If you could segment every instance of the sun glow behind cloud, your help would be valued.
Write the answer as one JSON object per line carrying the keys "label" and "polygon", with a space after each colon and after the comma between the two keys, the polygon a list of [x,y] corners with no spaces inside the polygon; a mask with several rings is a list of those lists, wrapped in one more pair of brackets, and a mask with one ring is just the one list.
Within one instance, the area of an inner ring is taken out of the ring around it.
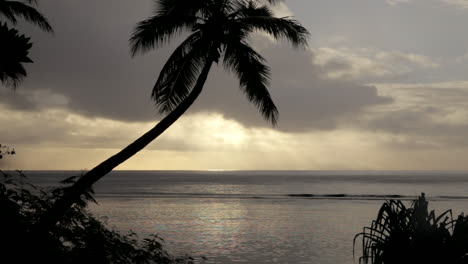
{"label": "sun glow behind cloud", "polygon": [[[127,162],[118,167],[118,169],[174,169],[178,170],[189,169],[201,170],[212,169],[371,169],[387,169],[398,164],[399,168],[414,169],[427,168],[427,162],[432,159],[447,160],[452,166],[454,159],[460,152],[453,148],[453,155],[447,155],[434,150],[420,152],[417,148],[405,150],[405,154],[397,154],[408,139],[403,135],[393,135],[383,132],[368,132],[351,128],[343,128],[339,130],[289,134],[269,128],[247,128],[235,121],[226,119],[221,114],[209,113],[202,113],[185,116],[153,143]],[[9,133],[8,141],[18,149],[18,155],[2,166],[8,169],[89,169],[118,151],[155,124],[150,122],[138,123],[131,123],[99,118],[89,118],[59,110],[51,110],[38,113],[27,112],[15,114],[17,119],[23,122],[12,122],[9,131],[15,131],[14,135]],[[9,110],[3,108],[0,115],[1,123],[14,115]],[[29,137],[29,132],[24,126],[24,122],[37,127],[34,138]],[[51,126],[45,127],[38,124],[45,119],[51,120]],[[432,163],[432,169],[448,169],[441,164]]]}

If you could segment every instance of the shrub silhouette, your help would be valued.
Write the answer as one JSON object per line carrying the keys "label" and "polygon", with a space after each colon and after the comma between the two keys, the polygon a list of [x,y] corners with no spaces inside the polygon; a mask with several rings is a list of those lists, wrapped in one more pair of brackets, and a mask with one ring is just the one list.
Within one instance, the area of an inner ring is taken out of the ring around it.
{"label": "shrub silhouette", "polygon": [[19,34],[17,30],[8,28],[6,24],[0,22],[0,36],[2,40],[0,43],[0,53],[1,57],[0,68],[0,82],[5,84],[7,86],[16,87],[27,74],[25,69],[22,63],[32,63],[33,61],[28,57],[29,51],[32,46],[29,38]]}
{"label": "shrub silhouette", "polygon": [[22,63],[32,63],[32,60],[27,56],[32,45],[29,38],[19,34],[17,30],[10,26],[16,25],[20,19],[38,26],[42,30],[52,34],[53,30],[47,19],[36,9],[38,2],[37,0],[23,0],[25,1],[0,0],[0,83],[7,87],[16,88],[27,74],[25,69]]}
{"label": "shrub silhouette", "polygon": [[[50,208],[55,200],[62,195],[67,187],[51,188],[41,188],[28,183],[25,175],[19,172],[13,174],[0,171],[0,263],[141,263],[195,263],[195,259],[188,256],[180,257],[174,257],[163,249],[163,240],[156,235],[139,241],[135,233],[123,235],[116,231],[108,229],[105,224],[96,219],[86,208],[86,203],[93,200],[93,191],[89,190],[81,196],[80,201],[72,207],[55,227],[40,241],[32,239],[30,233],[34,224],[38,221],[41,214]],[[62,183],[66,184],[73,183],[76,178],[71,177]]]}
{"label": "shrub silhouette", "polygon": [[434,210],[428,213],[428,203],[423,192],[412,204],[409,209],[399,200],[390,200],[385,202],[380,209],[376,218],[370,227],[364,227],[363,231],[355,236],[353,243],[353,249],[358,238],[362,238],[362,255],[359,259],[359,263],[383,264],[430,263],[463,264],[468,263],[468,218],[461,214],[455,221],[452,216],[452,211],[448,210],[436,217]]}

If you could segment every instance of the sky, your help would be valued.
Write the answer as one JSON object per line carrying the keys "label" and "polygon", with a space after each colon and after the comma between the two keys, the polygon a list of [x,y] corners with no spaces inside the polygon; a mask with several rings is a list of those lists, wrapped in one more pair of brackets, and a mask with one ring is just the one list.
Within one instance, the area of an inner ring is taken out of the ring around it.
{"label": "sky", "polygon": [[[238,87],[238,81],[221,67],[213,67],[202,93],[190,110],[160,137],[117,169],[140,170],[205,170],[209,169],[266,170],[468,170],[468,33],[468,0],[289,0],[274,7],[277,16],[294,16],[311,32],[308,48],[296,50],[286,43],[273,41],[265,35],[253,34],[250,42],[267,60],[272,72],[270,92],[280,112],[278,127],[272,127],[247,100]],[[55,32],[52,36],[26,24],[18,25],[21,31],[31,37],[34,44],[30,56],[35,63],[27,65],[28,77],[15,91],[0,86],[0,143],[14,147],[17,155],[0,160],[0,168],[31,170],[84,170],[92,168],[130,143],[152,127],[162,118],[150,98],[151,89],[165,61],[182,38],[177,38],[169,45],[132,59],[128,41],[135,24],[151,15],[154,8],[153,1],[108,0],[90,1],[68,0],[40,0],[39,9],[50,20]]]}

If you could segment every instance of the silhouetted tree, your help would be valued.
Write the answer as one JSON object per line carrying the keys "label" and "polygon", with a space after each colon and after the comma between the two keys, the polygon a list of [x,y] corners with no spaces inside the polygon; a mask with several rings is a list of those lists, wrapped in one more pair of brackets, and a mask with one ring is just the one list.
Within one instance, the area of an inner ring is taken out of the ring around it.
{"label": "silhouetted tree", "polygon": [[45,17],[32,6],[37,5],[37,0],[13,1],[0,0],[0,81],[6,86],[16,88],[17,86],[27,74],[22,64],[23,63],[32,63],[32,60],[27,56],[32,45],[29,41],[31,39],[19,34],[17,30],[8,27],[7,22],[15,25],[18,21],[19,17],[36,25],[46,32],[52,32],[53,30]]}
{"label": "silhouetted tree", "polygon": [[33,61],[28,56],[29,50],[32,46],[28,38],[23,35],[19,35],[17,30],[8,28],[5,24],[0,24],[0,59],[1,57],[0,66],[0,81],[7,86],[15,88],[27,74],[23,66],[23,63],[30,63]]}
{"label": "silhouetted tree", "polygon": [[267,33],[276,39],[287,39],[295,47],[307,46],[308,31],[295,20],[291,18],[275,18],[268,4],[261,4],[253,0],[157,0],[157,8],[152,16],[138,24],[130,40],[133,55],[160,47],[168,42],[178,33],[184,30],[190,31],[190,35],[177,47],[164,66],[154,87],[152,96],[160,112],[169,112],[156,126],[118,153],[103,162],[88,172],[79,179],[41,220],[37,230],[49,230],[83,193],[102,177],[141,150],[160,135],[180,117],[192,104],[201,92],[213,63],[222,63],[225,68],[235,73],[240,82],[240,87],[250,101],[256,105],[265,119],[275,124],[278,116],[278,111],[267,89],[270,72],[263,57],[247,43],[250,33],[259,31]]}

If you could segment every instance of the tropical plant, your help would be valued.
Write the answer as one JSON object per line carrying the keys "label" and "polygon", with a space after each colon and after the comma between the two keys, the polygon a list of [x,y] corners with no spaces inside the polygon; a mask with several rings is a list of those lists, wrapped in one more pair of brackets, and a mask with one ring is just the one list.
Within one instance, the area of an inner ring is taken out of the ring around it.
{"label": "tropical plant", "polygon": [[91,214],[86,208],[88,201],[95,202],[91,189],[82,195],[79,201],[67,212],[53,231],[48,233],[39,241],[30,238],[33,225],[38,221],[40,215],[51,207],[53,203],[66,189],[69,184],[74,182],[74,177],[65,180],[61,187],[39,187],[31,184],[22,172],[10,173],[0,171],[0,248],[2,253],[0,257],[0,263],[51,263],[56,264],[109,263],[159,263],[163,264],[203,262],[203,259],[196,259],[189,256],[176,257],[169,254],[163,247],[163,240],[155,234],[140,241],[135,233],[124,235],[114,230],[109,229],[106,225]]}
{"label": "tropical plant", "polygon": [[355,236],[353,243],[353,249],[358,238],[362,238],[362,255],[358,263],[383,264],[406,264],[423,263],[427,264],[436,263],[457,264],[468,263],[468,218],[461,214],[455,221],[452,216],[452,211],[448,210],[436,217],[434,210],[428,212],[428,203],[423,192],[420,197],[412,203],[412,207],[408,208],[399,200],[389,200],[384,203],[378,213],[376,220],[372,221],[371,227],[364,227],[363,231]]}
{"label": "tropical plant", "polygon": [[0,36],[1,40],[0,45],[0,81],[7,86],[13,87],[17,87],[17,86],[27,74],[22,64],[25,63],[32,63],[32,60],[28,56],[29,50],[33,45],[28,41],[31,40],[23,35],[19,35],[17,29],[10,29],[4,24],[0,24]]}
{"label": "tropical plant", "polygon": [[152,97],[160,111],[169,113],[158,124],[124,149],[89,171],[78,180],[44,217],[38,229],[45,230],[51,228],[84,191],[117,166],[134,155],[159,136],[181,116],[192,104],[201,92],[213,63],[223,64],[226,69],[235,73],[240,82],[240,87],[250,101],[256,105],[264,118],[275,124],[278,117],[278,111],[267,89],[270,72],[264,58],[248,44],[250,33],[259,31],[267,33],[276,39],[286,39],[295,47],[303,47],[307,45],[308,31],[295,20],[289,17],[283,18],[275,18],[268,3],[261,4],[253,0],[158,0],[154,15],[138,24],[130,40],[133,55],[160,47],[168,42],[178,33],[188,29],[189,35],[174,51],[162,69],[152,92]]}
{"label": "tropical plant", "polygon": [[0,77],[0,81],[6,86],[16,88],[27,74],[22,64],[23,63],[30,63],[34,62],[27,56],[32,45],[29,41],[30,39],[23,35],[19,35],[18,31],[8,27],[7,22],[16,25],[19,18],[36,25],[43,30],[47,32],[53,32],[52,28],[46,18],[38,11],[33,7],[37,4],[37,0],[15,1],[0,0]]}
{"label": "tropical plant", "polygon": [[43,30],[47,32],[54,32],[48,21],[34,6],[38,4],[37,0],[14,1],[4,0],[0,0],[0,16],[16,26],[18,18],[22,18],[28,22],[36,25]]}

